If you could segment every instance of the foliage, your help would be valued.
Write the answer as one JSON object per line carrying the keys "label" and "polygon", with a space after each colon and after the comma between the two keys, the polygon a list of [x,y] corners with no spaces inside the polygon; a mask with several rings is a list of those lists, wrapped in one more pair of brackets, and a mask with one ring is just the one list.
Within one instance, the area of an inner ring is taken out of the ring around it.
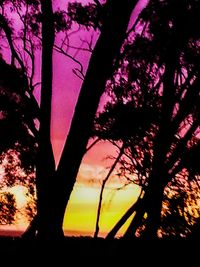
{"label": "foliage", "polygon": [[[18,185],[28,188],[26,214],[31,219],[36,210],[35,195],[35,173],[36,155],[38,148],[38,129],[40,117],[40,112],[39,107],[34,95],[35,86],[41,85],[35,79],[36,59],[36,50],[41,49],[41,23],[43,19],[43,15],[41,12],[41,3],[37,0],[8,0],[0,2],[0,34],[2,42],[9,46],[11,58],[11,65],[4,61],[2,57],[0,59],[0,129],[1,133],[0,152],[0,162],[3,173],[0,184],[0,188],[3,190],[11,188]],[[55,33],[67,34],[67,31],[71,29],[72,24],[72,20],[65,10],[57,9],[53,15]],[[7,48],[2,50],[7,54]],[[17,20],[17,25],[13,24]]]}
{"label": "foliage", "polygon": [[0,188],[2,192],[1,202],[1,217],[2,223],[13,223],[17,209],[15,201],[15,196],[10,194],[8,190],[16,185],[20,185],[28,188],[30,194],[33,198],[35,195],[35,165],[37,146],[36,138],[34,136],[29,127],[29,120],[33,121],[36,116],[34,116],[34,107],[32,108],[29,100],[25,93],[25,87],[24,76],[20,70],[8,64],[1,58],[0,61],[1,68],[0,79],[0,115],[1,113],[0,122],[1,137],[0,148],[0,162],[3,173],[0,182]]}
{"label": "foliage", "polygon": [[184,237],[188,237],[191,233],[195,224],[196,224],[198,219],[200,215],[199,202],[199,188],[195,182],[187,181],[188,176],[185,172],[186,178],[180,176],[176,178],[176,180],[171,182],[165,190],[163,207],[162,214],[162,223],[161,227],[163,236],[173,237],[179,236]]}
{"label": "foliage", "polygon": [[15,199],[14,195],[8,192],[4,192],[6,193],[0,193],[0,224],[3,225],[8,224],[12,224],[14,221],[15,219],[16,209],[17,211]]}
{"label": "foliage", "polygon": [[69,2],[68,7],[68,15],[71,19],[72,20],[85,27],[88,29],[92,27],[93,28],[96,30],[96,29],[100,27],[101,23],[101,9],[98,8],[96,4],[90,3],[84,5],[80,2]]}
{"label": "foliage", "polygon": [[[158,146],[164,155],[163,167],[167,172],[168,179],[174,183],[179,190],[172,188],[168,191],[166,203],[162,205],[168,205],[168,210],[163,218],[163,226],[168,233],[180,235],[187,232],[191,220],[183,214],[181,204],[189,210],[192,205],[191,197],[197,200],[199,191],[189,193],[188,187],[199,179],[199,103],[200,52],[198,23],[199,19],[198,13],[200,6],[196,1],[178,1],[150,1],[146,8],[141,13],[133,32],[131,32],[124,44],[120,58],[114,74],[107,84],[107,93],[110,99],[105,106],[104,111],[98,114],[95,121],[94,134],[102,139],[111,141],[115,145],[122,141],[126,147],[119,171],[119,175],[124,176],[143,187],[144,190],[148,190],[149,177],[154,170],[160,166],[153,166],[154,159],[158,156]],[[180,185],[180,179],[189,185],[184,191]],[[178,226],[179,222],[183,222],[181,230]],[[171,230],[172,224],[175,230]]]}
{"label": "foliage", "polygon": [[67,16],[66,12],[61,10],[58,10],[54,12],[54,16],[55,28],[56,32],[58,32],[65,31],[63,32],[70,30],[72,25],[72,21],[70,17],[68,16]]}
{"label": "foliage", "polygon": [[0,59],[1,68],[2,70],[0,76],[0,108],[1,116],[0,120],[1,138],[0,150],[1,154],[6,151],[10,149],[14,149],[20,153],[20,159],[25,168],[28,170],[29,167],[32,172],[34,163],[33,156],[36,152],[37,147],[35,138],[29,127],[30,120],[33,122],[37,115],[35,107],[31,105],[30,100],[25,93],[25,88],[24,77],[21,73],[21,71],[9,65],[2,59]]}

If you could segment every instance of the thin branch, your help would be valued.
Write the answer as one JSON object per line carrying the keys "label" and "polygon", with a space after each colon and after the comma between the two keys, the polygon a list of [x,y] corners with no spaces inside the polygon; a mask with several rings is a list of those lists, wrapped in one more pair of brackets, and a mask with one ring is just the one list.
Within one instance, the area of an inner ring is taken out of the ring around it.
{"label": "thin branch", "polygon": [[184,137],[184,138],[181,139],[174,150],[172,154],[168,159],[166,165],[167,169],[172,169],[174,165],[177,161],[179,157],[179,156],[183,155],[183,154],[187,148],[187,143],[190,139],[198,127],[199,125],[198,121],[195,121],[188,131],[187,132]]}
{"label": "thin branch", "polygon": [[[79,69],[75,68],[76,69],[72,69],[72,71],[77,77],[83,81],[84,81],[84,76],[85,78],[84,74],[81,73]],[[80,73],[80,74],[79,75],[79,73]]]}
{"label": "thin branch", "polygon": [[[198,77],[191,86],[191,88],[187,90],[187,92],[182,100],[181,99],[179,110],[174,118],[172,122],[172,128],[174,133],[176,132],[180,124],[188,115],[191,111],[191,110],[194,106],[195,102],[198,101],[199,87],[200,83],[200,79]],[[186,82],[189,83],[190,80]]]}
{"label": "thin branch", "polygon": [[83,67],[82,63],[72,56],[64,51],[62,48],[54,44],[54,50],[58,52],[59,53],[64,55],[72,60],[80,66],[80,70],[78,70],[84,78]]}
{"label": "thin branch", "polygon": [[[81,51],[92,53],[94,51],[90,48],[86,48],[82,47],[83,45],[83,40],[82,43],[80,47],[73,46],[69,45],[68,47],[71,49],[77,50],[78,52]],[[77,54],[75,54],[74,56],[75,58]]]}
{"label": "thin branch", "polygon": [[8,24],[8,23],[5,18],[1,15],[0,16],[1,26],[6,36],[6,38],[8,42],[11,52],[12,56],[12,65],[14,64],[14,60],[16,59],[21,68],[24,74],[25,72],[26,74],[26,70],[23,62],[16,50],[13,43],[12,36],[12,31]]}
{"label": "thin branch", "polygon": [[115,225],[112,229],[108,234],[106,237],[106,239],[113,239],[117,233],[120,229],[133,214],[136,210],[137,209],[139,204],[140,204],[142,195],[144,192],[145,191],[141,190],[140,194],[137,200],[136,201],[125,213]]}
{"label": "thin branch", "polygon": [[98,137],[95,141],[86,148],[86,153],[96,145],[101,139],[99,138]]}
{"label": "thin branch", "polygon": [[118,156],[115,160],[109,171],[107,175],[104,179],[102,183],[99,199],[98,207],[97,212],[96,226],[95,229],[94,238],[97,238],[98,237],[99,229],[99,221],[101,213],[102,202],[103,198],[103,194],[105,186],[112,173],[114,170],[120,159],[123,154],[124,150],[124,143],[120,149],[119,155]]}

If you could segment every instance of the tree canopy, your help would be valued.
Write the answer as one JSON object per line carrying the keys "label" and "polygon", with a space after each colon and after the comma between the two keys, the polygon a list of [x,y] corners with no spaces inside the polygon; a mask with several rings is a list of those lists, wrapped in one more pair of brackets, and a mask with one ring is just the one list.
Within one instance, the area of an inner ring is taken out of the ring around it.
{"label": "tree canopy", "polygon": [[[37,214],[30,227],[31,238],[52,239],[59,239],[63,237],[63,218],[83,157],[87,151],[88,143],[91,137],[109,141],[118,149],[119,153],[103,183],[99,198],[102,201],[104,187],[112,171],[116,168],[118,176],[126,178],[128,182],[137,184],[141,189],[141,193],[137,200],[108,235],[113,237],[125,221],[134,214],[130,224],[124,235],[125,238],[136,237],[149,239],[158,237],[187,236],[193,231],[193,227],[199,219],[199,147],[200,67],[200,42],[199,21],[200,5],[198,1],[186,0],[150,0],[138,16],[133,26],[128,30],[131,15],[139,1],[124,0],[123,4],[113,0],[104,2],[96,1],[90,3],[70,2],[65,10],[55,9],[51,0],[26,0],[20,1],[8,0],[0,2],[0,31],[1,41],[7,48],[7,62],[0,56],[0,130],[1,134],[0,151],[0,163],[4,171],[0,186],[1,190],[18,185],[27,186],[31,201],[35,199],[35,189],[37,193]],[[56,167],[51,138],[52,100],[54,64],[53,55],[55,51],[73,61],[79,67],[72,69],[73,73],[83,80],[69,130],[59,162]],[[2,223],[12,223],[17,209],[15,198],[11,193],[2,191],[0,205]],[[69,38],[81,29],[96,32],[98,38],[95,46],[87,41],[87,48],[71,46]],[[88,67],[85,73],[82,64],[75,56],[82,50],[91,53]],[[103,94],[107,95],[104,111],[97,111]],[[34,201],[28,204],[26,213],[31,216],[35,211]],[[41,60],[39,79],[36,74],[36,63],[39,56]],[[36,100],[35,90],[39,86],[41,96]],[[15,15],[20,23],[14,28]],[[78,30],[73,31],[74,24],[78,25]]]}
{"label": "tree canopy", "polygon": [[[194,183],[199,183],[199,169],[198,165],[199,141],[199,51],[198,11],[200,5],[196,2],[178,1],[151,1],[141,13],[133,31],[124,43],[119,65],[114,74],[107,84],[107,93],[110,98],[103,111],[96,117],[94,132],[100,139],[108,140],[117,145],[121,142],[125,144],[124,156],[121,160],[120,175],[125,176],[140,186],[146,192],[154,189],[149,189],[151,182],[155,187],[164,186],[161,199],[164,205],[164,187],[168,197],[168,213],[184,212],[185,208],[180,209],[179,199],[187,206],[190,201],[185,199],[190,187],[195,188]],[[177,198],[176,194],[172,198],[173,186],[176,187],[177,194],[181,192],[181,197]],[[144,223],[142,219],[146,210],[148,219],[148,208],[146,207],[141,218],[140,227]],[[186,183],[188,187],[183,189],[180,183]],[[191,220],[186,219],[186,230]],[[192,195],[198,200],[198,191]],[[193,224],[195,219],[193,216]]]}

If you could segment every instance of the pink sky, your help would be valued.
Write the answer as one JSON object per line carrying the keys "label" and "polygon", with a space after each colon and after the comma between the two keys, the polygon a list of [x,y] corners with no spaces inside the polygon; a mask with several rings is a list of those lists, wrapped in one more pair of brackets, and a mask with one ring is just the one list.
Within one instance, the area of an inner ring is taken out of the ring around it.
{"label": "pink sky", "polygon": [[[68,231],[74,231],[78,232],[81,228],[83,232],[89,231],[92,233],[96,217],[96,211],[99,194],[100,179],[102,180],[107,172],[108,170],[104,168],[110,166],[110,161],[105,161],[105,157],[111,154],[116,154],[116,148],[114,148],[106,141],[96,145],[94,149],[90,150],[84,158],[80,170],[78,177],[78,183],[76,183],[75,188],[72,193],[71,199],[68,208],[64,221],[64,229]],[[78,66],[71,60],[64,56],[54,52],[53,85],[52,114],[52,119],[51,136],[56,162],[58,162],[70,125],[71,120],[81,86],[82,82],[72,71],[72,69]],[[107,208],[105,208],[102,224],[102,228],[105,233],[119,218],[122,214],[130,205],[136,197],[138,192],[131,184],[131,187],[117,193],[111,206],[107,203]],[[81,44],[80,38],[90,40],[91,33],[84,30],[82,30],[70,39],[71,45],[78,46]],[[80,52],[77,57],[84,67],[84,74],[86,72],[89,61],[90,55],[88,52]],[[41,52],[37,51],[35,83],[40,81]],[[139,10],[148,0],[140,0],[140,2],[132,15],[130,26],[132,24]],[[65,8],[69,0],[54,0],[55,7]],[[113,191],[106,187],[107,199],[110,199],[109,194],[113,195]],[[89,186],[87,183],[91,179],[96,179],[94,184]],[[40,91],[38,87],[35,92],[38,99],[39,97]],[[20,199],[23,196],[17,187],[17,192]],[[22,227],[21,222],[18,226],[14,226],[15,230]],[[9,61],[9,52],[4,53]],[[15,22],[15,27],[19,28],[19,25]],[[119,186],[115,179],[115,187]],[[83,0],[79,2],[88,2],[88,0]],[[96,33],[94,40],[98,37]],[[121,207],[119,210],[119,204],[120,203]],[[56,43],[59,41],[58,37]]]}
{"label": "pink sky", "polygon": [[[55,52],[54,55],[54,68],[53,91],[52,120],[52,131],[51,131],[53,147],[55,155],[56,161],[58,161],[65,140],[69,129],[71,120],[82,82],[78,77],[76,77],[72,71],[73,67],[74,68],[78,66],[70,59],[66,58],[66,57]],[[91,33],[84,30],[82,30],[70,39],[71,44],[75,46],[80,46],[80,38],[90,40]],[[83,64],[84,69],[85,74],[86,72],[90,56],[90,53],[86,52],[80,52],[76,58]],[[133,13],[130,25],[132,24],[136,16],[141,8],[146,4],[148,0],[140,0],[140,1]],[[55,2],[55,6],[61,8],[65,8],[70,0],[63,0]],[[106,152],[102,149],[98,148],[100,153],[102,150],[102,155]],[[81,0],[80,2],[84,3],[88,3],[88,0]],[[91,160],[94,155],[90,152],[89,156]],[[94,40],[97,39],[97,34],[96,32]],[[107,146],[106,150],[112,147],[111,146]],[[98,152],[98,158],[100,158],[100,154]]]}
{"label": "pink sky", "polygon": [[[68,58],[54,51],[53,84],[52,113],[52,120],[51,135],[52,141],[56,162],[58,162],[63,146],[67,136],[68,131],[70,126],[71,120],[81,86],[82,82],[72,71],[75,68],[79,66]],[[92,31],[81,30],[76,34],[70,37],[70,44],[78,47],[82,44],[80,39],[90,40],[91,35]],[[87,68],[91,54],[88,52],[79,52],[76,59],[80,61],[84,69],[84,73],[86,73]],[[36,58],[35,75],[34,79],[35,83],[40,82],[41,51],[37,51]],[[129,27],[132,25],[139,11],[149,0],[139,0],[139,2],[132,14]],[[75,0],[54,0],[54,10],[59,9],[64,10],[67,8],[68,2],[72,2]],[[95,162],[100,158],[100,156],[105,154],[103,148],[98,147],[99,153],[95,153],[94,155],[91,153],[88,154],[91,161],[93,161],[92,156]],[[19,30],[21,26],[19,21],[12,12],[13,25],[15,29]],[[9,50],[5,50],[3,53],[8,62],[10,58]],[[40,91],[38,86],[35,90],[35,94],[38,100],[39,99]],[[82,3],[92,2],[92,0],[78,0]],[[94,33],[94,44],[98,37],[98,33]],[[59,40],[61,40],[60,36],[56,38],[56,44],[59,44]],[[110,146],[105,146],[106,151],[110,150]],[[70,51],[71,55],[76,51],[74,50]]]}

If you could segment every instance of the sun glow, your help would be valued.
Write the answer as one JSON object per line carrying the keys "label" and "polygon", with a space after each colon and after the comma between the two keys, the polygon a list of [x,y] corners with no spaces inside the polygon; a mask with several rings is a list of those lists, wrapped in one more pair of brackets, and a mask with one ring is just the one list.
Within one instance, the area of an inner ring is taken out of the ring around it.
{"label": "sun glow", "polygon": [[[111,166],[112,161],[103,161],[103,165],[96,161],[92,160],[92,163],[87,157],[81,165],[77,180],[65,213],[63,227],[64,231],[66,235],[83,236],[93,236],[95,228],[99,198],[102,182],[109,170],[108,166]],[[107,183],[103,193],[103,199],[101,211],[100,222],[99,221],[100,229],[99,236],[103,237],[107,234],[126,211],[136,200],[140,192],[140,188],[132,184],[124,187],[124,180],[119,178],[114,171]],[[15,186],[8,190],[10,193],[15,194],[17,206],[19,213],[22,213],[27,203],[27,189],[22,186]],[[5,229],[11,231],[23,231],[28,227],[28,222],[22,215],[17,216],[15,225],[0,227],[2,233]],[[122,234],[130,222],[130,219],[119,231],[118,235]],[[96,150],[92,150],[89,155],[93,160]],[[3,177],[3,169],[0,169],[1,173]],[[100,157],[103,153],[102,151]]]}
{"label": "sun glow", "polygon": [[[71,197],[65,214],[63,227],[66,235],[76,235],[74,236],[83,235],[83,236],[88,235],[92,236],[94,232],[95,227],[100,190],[100,186],[94,185],[84,185],[78,182],[77,182],[71,195]],[[125,188],[120,190],[116,190],[115,188],[108,186],[104,190],[102,207],[100,219],[100,229],[99,236],[104,237],[108,233],[121,217],[125,212],[136,200],[140,192],[139,188],[133,185],[130,185]],[[118,235],[121,235],[129,224],[130,220],[119,231]]]}
{"label": "sun glow", "polygon": [[13,187],[8,191],[13,194],[14,194],[16,198],[16,202],[18,207],[18,209],[22,209],[26,204],[27,203],[27,199],[26,195],[27,189],[25,187],[18,185]]}

